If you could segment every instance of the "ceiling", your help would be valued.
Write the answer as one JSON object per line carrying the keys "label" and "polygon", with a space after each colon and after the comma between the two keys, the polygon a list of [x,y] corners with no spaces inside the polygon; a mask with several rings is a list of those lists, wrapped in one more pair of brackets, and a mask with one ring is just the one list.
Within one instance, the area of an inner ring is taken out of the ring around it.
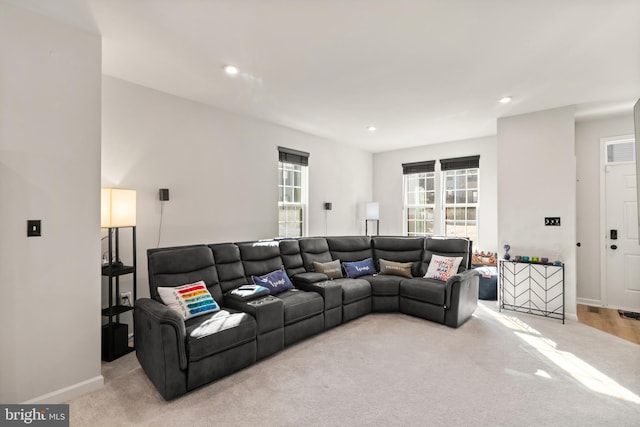
{"label": "ceiling", "polygon": [[[640,95],[640,0],[627,0],[183,0],[0,0],[17,4],[102,35],[104,74],[240,114],[251,116],[374,152],[496,134],[496,118],[576,104],[578,118],[627,112]],[[221,69],[231,63],[241,71],[231,78]],[[510,104],[499,104],[498,99],[507,95],[514,97]],[[376,126],[377,132],[368,132],[368,126]]]}

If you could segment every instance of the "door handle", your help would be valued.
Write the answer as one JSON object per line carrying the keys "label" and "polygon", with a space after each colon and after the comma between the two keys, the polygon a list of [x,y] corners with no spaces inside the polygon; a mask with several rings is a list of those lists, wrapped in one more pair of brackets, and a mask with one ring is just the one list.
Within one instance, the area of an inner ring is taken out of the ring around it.
{"label": "door handle", "polygon": [[618,248],[617,245],[611,245],[611,248],[612,250],[616,250]]}

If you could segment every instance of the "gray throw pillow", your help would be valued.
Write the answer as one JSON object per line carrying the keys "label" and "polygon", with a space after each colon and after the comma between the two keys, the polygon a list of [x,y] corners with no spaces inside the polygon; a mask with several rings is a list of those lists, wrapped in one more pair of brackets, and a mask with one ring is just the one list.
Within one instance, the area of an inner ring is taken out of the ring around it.
{"label": "gray throw pillow", "polygon": [[339,259],[330,262],[322,263],[317,262],[313,262],[313,267],[316,272],[323,273],[328,276],[329,279],[343,278],[340,260]]}
{"label": "gray throw pillow", "polygon": [[412,263],[410,262],[403,263],[399,262],[395,262],[382,259],[379,260],[380,268],[380,273],[390,275],[396,275],[409,278],[412,278]]}

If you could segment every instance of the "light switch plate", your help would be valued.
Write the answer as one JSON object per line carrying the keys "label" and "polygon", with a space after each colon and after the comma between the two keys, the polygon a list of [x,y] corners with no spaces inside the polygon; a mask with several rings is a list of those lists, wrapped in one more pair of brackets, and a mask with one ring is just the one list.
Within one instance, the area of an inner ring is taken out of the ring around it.
{"label": "light switch plate", "polygon": [[37,237],[41,236],[41,220],[27,220],[27,236],[30,237]]}
{"label": "light switch plate", "polygon": [[560,226],[561,224],[560,217],[545,217],[545,226]]}

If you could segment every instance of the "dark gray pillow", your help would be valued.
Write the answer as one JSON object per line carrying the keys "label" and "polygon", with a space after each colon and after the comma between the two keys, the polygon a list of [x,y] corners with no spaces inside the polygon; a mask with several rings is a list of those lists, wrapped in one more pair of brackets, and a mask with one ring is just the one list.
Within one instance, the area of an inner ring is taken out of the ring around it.
{"label": "dark gray pillow", "polygon": [[329,279],[343,278],[340,260],[338,259],[333,261],[324,263],[317,262],[313,262],[313,267],[315,271],[327,275]]}

